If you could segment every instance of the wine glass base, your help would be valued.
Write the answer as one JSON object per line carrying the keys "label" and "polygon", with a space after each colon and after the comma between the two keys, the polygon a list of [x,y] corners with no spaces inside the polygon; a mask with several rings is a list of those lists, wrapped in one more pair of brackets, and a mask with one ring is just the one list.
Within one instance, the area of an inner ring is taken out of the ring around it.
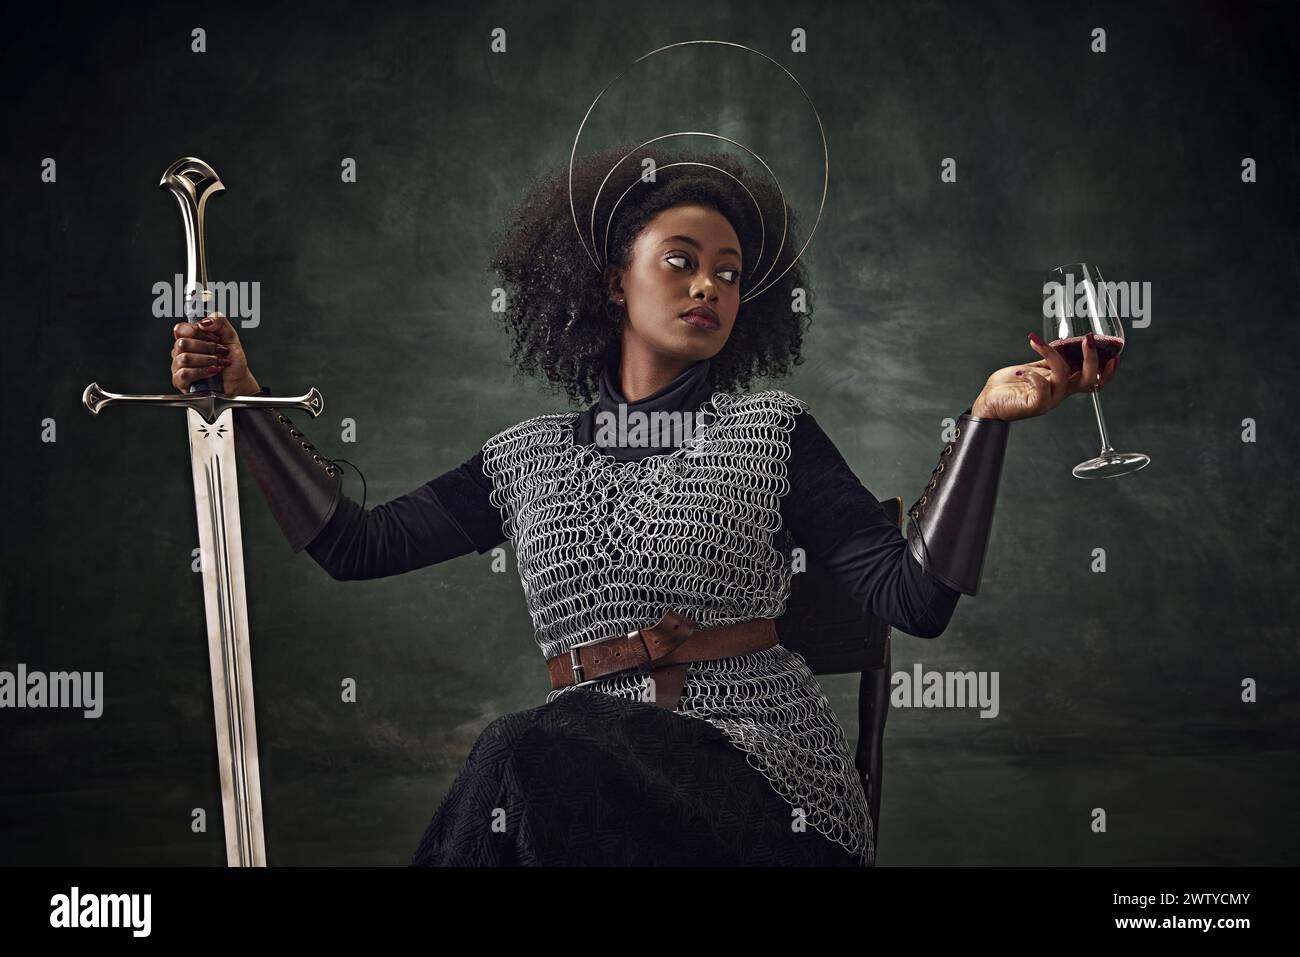
{"label": "wine glass base", "polygon": [[1080,463],[1072,469],[1072,473],[1076,478],[1087,479],[1113,477],[1137,471],[1149,464],[1150,457],[1142,453],[1119,453],[1108,449],[1099,456]]}

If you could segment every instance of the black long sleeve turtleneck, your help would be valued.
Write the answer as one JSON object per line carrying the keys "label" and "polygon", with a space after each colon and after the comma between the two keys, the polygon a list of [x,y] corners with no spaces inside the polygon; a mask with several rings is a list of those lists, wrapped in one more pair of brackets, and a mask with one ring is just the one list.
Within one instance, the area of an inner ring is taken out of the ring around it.
{"label": "black long sleeve turtleneck", "polygon": [[[946,629],[961,593],[925,573],[910,552],[902,532],[858,478],[810,412],[798,414],[791,432],[787,476],[790,487],[781,503],[781,517],[796,543],[813,556],[859,600],[861,607],[904,632],[920,637],[936,637]],[[365,510],[346,496],[341,499],[332,518],[305,549],[335,580],[382,578],[444,561],[476,551],[481,555],[505,541],[500,513],[488,499],[493,485],[483,471],[482,450],[464,464],[385,504]],[[696,364],[655,394],[627,405],[628,411],[696,410],[711,394],[708,359]],[[604,370],[598,400],[575,423],[574,442],[597,446],[596,416],[602,411],[615,413],[624,400],[612,369]],[[620,445],[600,449],[622,461],[671,450]]]}

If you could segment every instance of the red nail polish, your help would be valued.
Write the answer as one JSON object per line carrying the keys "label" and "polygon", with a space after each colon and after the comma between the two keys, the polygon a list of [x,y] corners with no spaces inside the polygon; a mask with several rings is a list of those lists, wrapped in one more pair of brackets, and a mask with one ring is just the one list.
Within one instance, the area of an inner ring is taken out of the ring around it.
{"label": "red nail polish", "polygon": [[1095,339],[1093,333],[1089,332],[1086,337],[1088,345],[1090,349],[1095,349]]}
{"label": "red nail polish", "polygon": [[1018,376],[1022,376],[1023,374],[1023,370],[1017,370],[1016,375]]}

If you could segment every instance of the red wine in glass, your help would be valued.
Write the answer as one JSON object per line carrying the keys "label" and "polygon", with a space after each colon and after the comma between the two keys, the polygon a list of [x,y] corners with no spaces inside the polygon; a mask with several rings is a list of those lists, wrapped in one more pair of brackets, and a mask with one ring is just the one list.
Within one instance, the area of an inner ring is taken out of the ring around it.
{"label": "red wine in glass", "polygon": [[[1050,343],[1066,360],[1072,372],[1081,372],[1083,364],[1083,348],[1084,336],[1076,336],[1057,340]],[[1093,334],[1098,361],[1098,373],[1104,371],[1108,362],[1124,349],[1124,340],[1120,337]]]}
{"label": "red wine in glass", "polygon": [[[1116,309],[1111,284],[1106,283],[1099,269],[1093,264],[1077,262],[1057,267],[1047,272],[1043,286],[1044,302],[1043,311],[1045,339],[1064,357],[1073,372],[1081,372],[1083,364],[1083,348],[1085,337],[1091,333],[1096,348],[1099,374],[1105,370],[1106,364],[1124,349],[1125,336],[1122,321]],[[1075,466],[1071,471],[1074,476],[1082,479],[1111,477],[1138,471],[1150,462],[1150,456],[1136,452],[1118,452],[1111,446],[1098,395],[1094,390],[1090,395],[1100,436],[1101,449],[1098,455]]]}

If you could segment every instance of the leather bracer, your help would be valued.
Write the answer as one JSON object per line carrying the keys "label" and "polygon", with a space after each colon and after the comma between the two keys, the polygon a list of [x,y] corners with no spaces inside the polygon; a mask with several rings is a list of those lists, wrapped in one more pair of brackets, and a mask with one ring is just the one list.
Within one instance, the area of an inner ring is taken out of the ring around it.
{"label": "leather bracer", "polygon": [[[317,451],[286,415],[272,409],[238,408],[234,411],[236,448],[242,463],[258,484],[274,517],[293,550],[300,551],[318,535],[332,516],[343,494],[339,467]],[[255,395],[270,395],[265,388]]]}
{"label": "leather bracer", "polygon": [[924,571],[960,593],[976,596],[989,538],[1009,433],[1009,421],[972,416],[969,409],[958,419],[953,441],[945,447],[921,498],[907,511],[910,519],[907,536],[911,551]]}

